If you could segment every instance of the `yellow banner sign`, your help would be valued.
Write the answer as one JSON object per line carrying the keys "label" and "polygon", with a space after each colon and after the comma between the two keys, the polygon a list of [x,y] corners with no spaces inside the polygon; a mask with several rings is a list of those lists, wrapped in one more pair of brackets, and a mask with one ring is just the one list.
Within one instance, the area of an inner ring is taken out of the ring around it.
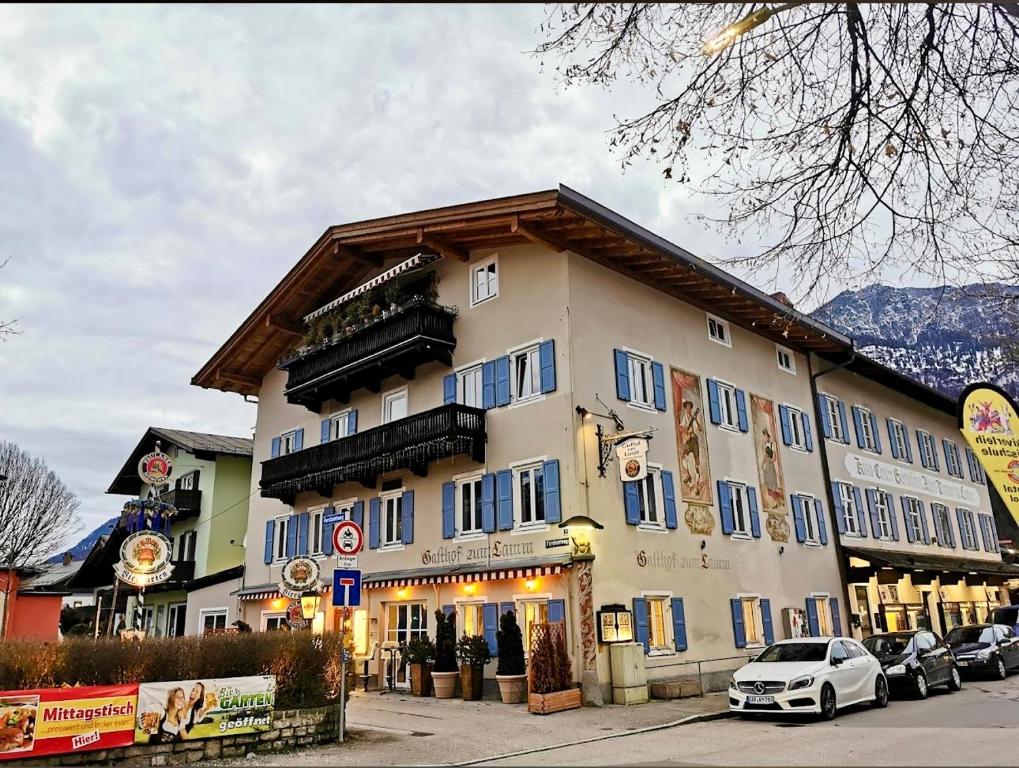
{"label": "yellow banner sign", "polygon": [[975,384],[967,388],[960,396],[958,413],[960,430],[1014,519],[1019,523],[1019,415],[1015,404],[1006,392],[991,384]]}

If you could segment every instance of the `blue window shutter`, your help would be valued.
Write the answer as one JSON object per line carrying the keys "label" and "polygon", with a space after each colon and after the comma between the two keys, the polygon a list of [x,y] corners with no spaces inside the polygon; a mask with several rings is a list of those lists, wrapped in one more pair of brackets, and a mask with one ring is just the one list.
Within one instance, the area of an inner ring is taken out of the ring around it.
{"label": "blue window shutter", "polygon": [[859,488],[852,486],[852,492],[857,514],[860,536],[866,536],[868,527],[866,522],[867,512],[862,500],[861,494]]}
{"label": "blue window shutter", "polygon": [[269,564],[273,561],[274,547],[273,548],[274,541],[275,521],[271,519],[266,522],[265,528],[264,551],[264,563]]}
{"label": "blue window shutter", "polygon": [[899,458],[905,458],[908,463],[913,463],[913,455],[912,451],[910,431],[907,426],[903,423],[903,430],[905,450],[905,455]]}
{"label": "blue window shutter", "polygon": [[894,423],[891,418],[886,418],[886,423],[892,457],[897,459],[902,458],[900,455],[895,435]]}
{"label": "blue window shutter", "polygon": [[412,544],[414,539],[414,491],[405,491],[402,495],[402,508],[401,512],[402,520],[402,543],[407,544]]}
{"label": "blue window shutter", "polygon": [[1000,548],[998,536],[996,528],[996,523],[995,519],[992,515],[988,517],[988,528],[991,535],[992,551],[996,553],[1000,553]]}
{"label": "blue window shutter", "polygon": [[503,356],[495,360],[495,402],[496,406],[501,406],[509,404],[511,399],[510,388],[510,361],[509,356]]}
{"label": "blue window shutter", "polygon": [[865,445],[863,429],[863,415],[860,409],[853,405],[851,409],[857,441],[858,447],[862,449]]}
{"label": "blue window shutter", "polygon": [[902,505],[903,516],[906,532],[908,542],[912,543],[917,540],[917,534],[911,521],[908,512],[909,507],[908,506],[907,498],[904,496],[900,498],[901,507]]}
{"label": "blue window shutter", "polygon": [[498,526],[499,530],[512,530],[513,526],[512,483],[512,470],[503,470],[496,473],[497,507]]}
{"label": "blue window shutter", "polygon": [[804,518],[803,499],[794,493],[791,497],[791,501],[796,538],[797,542],[802,543],[806,541],[805,521]]}
{"label": "blue window shutter", "polygon": [[720,402],[717,382],[709,378],[707,382],[709,401],[709,416],[712,424],[721,424]]}
{"label": "blue window shutter", "polygon": [[843,438],[842,443],[849,445],[849,433],[845,405],[840,399],[837,403],[838,412],[840,421]]}
{"label": "blue window shutter", "polygon": [[627,524],[632,525],[638,525],[640,521],[639,500],[639,490],[638,483],[634,482],[623,482],[625,519]]}
{"label": "blue window shutter", "polygon": [[660,411],[665,411],[667,408],[666,392],[664,374],[664,368],[662,364],[658,362],[652,362],[651,365],[654,395],[654,400],[655,408]]}
{"label": "blue window shutter", "polygon": [[540,378],[541,392],[546,393],[554,391],[556,387],[555,352],[554,340],[548,340],[541,343],[539,347]]}
{"label": "blue window shutter", "polygon": [[548,613],[549,623],[556,623],[565,622],[565,600],[561,599],[548,600]]}
{"label": "blue window shutter", "polygon": [[779,410],[780,422],[783,444],[787,446],[792,445],[791,418],[791,414],[787,406],[779,404]]}
{"label": "blue window shutter", "polygon": [[946,462],[946,470],[950,475],[953,474],[951,456],[949,445],[949,441],[945,439],[942,439],[942,449],[944,453]]}
{"label": "blue window shutter", "polygon": [[[516,615],[515,602],[504,602],[500,603],[499,612],[500,617],[506,614],[511,612]],[[525,640],[525,646],[526,644],[526,638]]]}
{"label": "blue window shutter", "polygon": [[287,541],[286,554],[288,558],[296,556],[298,547],[298,534],[299,520],[298,515],[293,514],[288,518],[287,535]]}
{"label": "blue window shutter", "polygon": [[380,543],[380,532],[381,502],[380,498],[376,497],[369,500],[369,548],[375,549],[379,547]]}
{"label": "blue window shutter", "polygon": [[932,514],[935,536],[938,542],[939,546],[946,546],[946,536],[942,529],[942,523],[940,513],[941,505],[936,503],[932,505]]}
{"label": "blue window shutter", "polygon": [[944,532],[947,538],[948,544],[950,548],[955,549],[956,547],[956,540],[953,528],[951,524],[951,517],[948,509],[946,505],[945,510],[946,514],[944,528]]}
{"label": "blue window shutter", "polygon": [[831,482],[831,489],[838,532],[841,534],[845,533],[845,511],[840,491],[840,484],[836,482]]}
{"label": "blue window shutter", "polygon": [[821,423],[823,436],[826,438],[832,438],[832,432],[830,420],[830,416],[827,405],[828,400],[825,395],[819,394],[817,395],[818,405],[818,409],[821,415]]}
{"label": "blue window shutter", "polygon": [[871,525],[872,534],[874,538],[879,538],[881,534],[880,520],[877,508],[877,494],[876,490],[871,488],[866,490],[867,501],[868,509],[870,513]]}
{"label": "blue window shutter", "polygon": [[717,481],[722,530],[722,534],[732,534],[734,530],[734,519],[732,507],[731,492],[730,486],[724,481]]}
{"label": "blue window shutter", "polygon": [[770,599],[765,598],[761,598],[759,602],[762,619],[762,625],[765,643],[770,646],[774,641],[774,631],[770,603]]}
{"label": "blue window shutter", "polygon": [[839,603],[837,597],[832,597],[829,599],[833,629],[836,636],[842,636],[842,625],[839,607]]}
{"label": "blue window shutter", "polygon": [[761,538],[761,528],[756,488],[747,486],[747,496],[750,509],[751,530],[753,538]]}
{"label": "blue window shutter", "polygon": [[301,428],[295,431],[294,446],[294,450],[297,451],[303,450],[303,444],[304,430],[305,429]]}
{"label": "blue window shutter", "polygon": [[495,408],[496,403],[495,388],[495,361],[490,361],[482,364],[482,408],[487,409]]}
{"label": "blue window shutter", "polygon": [[742,608],[742,603],[739,598],[730,599],[731,615],[735,645],[738,648],[746,648],[746,639]]}
{"label": "blue window shutter", "polygon": [[815,637],[820,635],[816,599],[808,597],[806,600],[806,606],[808,629],[809,636]]}
{"label": "blue window shutter", "polygon": [[735,390],[737,408],[738,426],[740,431],[746,433],[749,429],[749,422],[748,418],[745,392],[740,388]]}
{"label": "blue window shutter", "polygon": [[327,418],[320,421],[320,444],[324,444],[330,441],[331,433],[331,419]]}
{"label": "blue window shutter", "polygon": [[357,409],[351,409],[348,414],[347,421],[347,434],[348,436],[356,434],[358,422],[358,413]]}
{"label": "blue window shutter", "polygon": [[889,512],[889,516],[891,527],[892,538],[895,542],[899,540],[899,532],[897,520],[897,516],[894,503],[894,497],[890,494],[885,494],[887,502],[887,507]]}
{"label": "blue window shutter", "polygon": [[272,438],[271,445],[271,458],[275,458],[280,456],[281,448],[281,439],[279,436]]}
{"label": "blue window shutter", "polygon": [[629,377],[629,372],[628,355],[623,351],[619,349],[614,349],[614,357],[617,398],[627,402],[631,401],[631,393]]}
{"label": "blue window shutter", "polygon": [[[325,555],[332,555],[334,552],[332,540],[332,536],[335,526],[334,522],[322,523],[322,553]],[[335,509],[332,507],[327,507],[323,513],[323,519],[334,513]]]}
{"label": "blue window shutter", "polygon": [[667,529],[676,529],[678,526],[674,481],[672,473],[668,471],[661,471],[661,477],[663,488],[663,496],[665,508],[665,524]]}
{"label": "blue window shutter", "polygon": [[456,402],[456,373],[450,373],[443,377],[443,404],[451,404]]}
{"label": "blue window shutter", "polygon": [[452,482],[446,482],[442,484],[442,537],[445,539],[451,539],[455,537],[455,484]]}
{"label": "blue window shutter", "polygon": [[561,519],[561,500],[559,466],[558,458],[543,462],[543,475],[545,518],[546,523],[558,523]]}
{"label": "blue window shutter", "polygon": [[921,526],[920,535],[924,544],[930,544],[930,538],[929,529],[927,521],[927,512],[922,500],[919,504],[920,522]]}
{"label": "blue window shutter", "polygon": [[362,500],[354,501],[351,512],[351,519],[361,528],[363,533],[364,527],[364,503]]}
{"label": "blue window shutter", "polygon": [[963,549],[970,549],[969,538],[966,533],[965,520],[965,511],[961,508],[957,508],[956,511],[957,522],[960,534],[960,544]]}
{"label": "blue window shutter", "polygon": [[827,545],[828,541],[827,529],[826,524],[823,506],[819,499],[815,499],[814,503],[819,539],[821,545]]}
{"label": "blue window shutter", "polygon": [[482,518],[482,529],[487,533],[495,532],[496,528],[496,513],[495,508],[496,504],[495,495],[495,473],[490,473],[482,476],[482,500],[481,504]]}
{"label": "blue window shutter", "polygon": [[874,448],[877,454],[882,454],[882,443],[879,429],[878,428],[878,422],[876,417],[871,411],[870,418],[871,426],[874,442]]}
{"label": "blue window shutter", "polygon": [[927,454],[926,445],[919,430],[918,429],[916,435],[920,456],[921,465],[926,468],[929,467],[929,460]]}
{"label": "blue window shutter", "polygon": [[298,532],[297,555],[307,555],[309,552],[309,538],[310,516],[306,511],[298,516]]}
{"label": "blue window shutter", "polygon": [[685,615],[684,603],[682,598],[672,598],[671,602],[674,634],[674,643],[677,651],[684,651],[688,649],[687,641]]}
{"label": "blue window shutter", "polygon": [[482,610],[483,618],[484,637],[488,644],[492,656],[498,656],[498,644],[497,631],[499,627],[499,607],[497,603],[485,603]]}
{"label": "blue window shutter", "polygon": [[446,604],[442,606],[443,614],[447,617],[451,616],[451,615],[455,614],[455,606],[450,604]]}
{"label": "blue window shutter", "polygon": [[804,411],[801,415],[804,444],[805,449],[812,452],[814,449],[814,444],[809,415]]}
{"label": "blue window shutter", "polygon": [[635,631],[635,640],[644,646],[645,653],[648,653],[650,649],[649,640],[647,611],[646,600],[643,598],[633,598],[633,616]]}

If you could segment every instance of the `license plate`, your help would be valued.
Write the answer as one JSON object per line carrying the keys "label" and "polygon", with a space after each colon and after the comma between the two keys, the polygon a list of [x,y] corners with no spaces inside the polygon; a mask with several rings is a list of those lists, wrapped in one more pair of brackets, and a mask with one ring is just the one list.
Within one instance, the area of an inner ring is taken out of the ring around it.
{"label": "license plate", "polygon": [[771,695],[747,695],[747,704],[771,704],[775,703],[775,698]]}
{"label": "license plate", "polygon": [[967,660],[958,660],[957,662],[958,666],[962,667],[969,666],[970,662]]}

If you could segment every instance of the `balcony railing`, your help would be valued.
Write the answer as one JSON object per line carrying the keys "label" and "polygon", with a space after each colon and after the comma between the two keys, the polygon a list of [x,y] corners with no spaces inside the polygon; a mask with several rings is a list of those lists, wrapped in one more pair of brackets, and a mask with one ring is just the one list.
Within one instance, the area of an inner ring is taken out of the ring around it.
{"label": "balcony railing", "polygon": [[170,560],[174,568],[170,576],[170,581],[178,583],[183,582],[194,580],[195,566],[195,560],[186,561],[178,560]]}
{"label": "balcony railing", "polygon": [[347,402],[352,391],[365,387],[378,391],[382,380],[397,373],[411,379],[417,366],[436,360],[450,366],[456,342],[452,327],[457,314],[454,310],[424,301],[419,301],[336,340],[280,363],[280,368],[288,372],[288,381],[284,394],[289,402],[301,404],[317,412],[324,400],[333,399]]}
{"label": "balcony railing", "polygon": [[345,482],[356,481],[368,487],[375,487],[377,475],[401,469],[409,469],[421,476],[427,475],[427,463],[461,454],[469,455],[475,462],[484,462],[486,436],[485,411],[457,404],[448,404],[346,437],[262,462],[260,486],[262,497],[276,498],[292,505],[297,494],[307,491],[316,491],[324,496],[331,496],[334,486]]}
{"label": "balcony railing", "polygon": [[201,490],[177,489],[173,489],[160,496],[159,500],[172,505],[177,509],[177,513],[176,520],[185,519],[199,515],[201,511]]}

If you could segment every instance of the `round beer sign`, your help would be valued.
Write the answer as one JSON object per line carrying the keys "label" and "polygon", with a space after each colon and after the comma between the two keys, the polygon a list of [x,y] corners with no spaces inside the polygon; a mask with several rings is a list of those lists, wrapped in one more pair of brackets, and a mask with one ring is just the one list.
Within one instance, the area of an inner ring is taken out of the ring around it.
{"label": "round beer sign", "polygon": [[168,580],[173,569],[170,562],[172,546],[170,541],[164,535],[151,531],[140,531],[128,536],[121,545],[120,560],[114,567],[115,575],[122,581],[130,585],[142,587],[160,583]]}
{"label": "round beer sign", "polygon": [[172,471],[172,460],[170,456],[158,451],[144,455],[138,465],[138,476],[146,483],[153,486],[159,486],[167,483]]}
{"label": "round beer sign", "polygon": [[309,557],[300,556],[289,559],[283,566],[278,588],[282,596],[294,599],[299,599],[305,591],[318,589],[319,585],[320,568],[317,561]]}

